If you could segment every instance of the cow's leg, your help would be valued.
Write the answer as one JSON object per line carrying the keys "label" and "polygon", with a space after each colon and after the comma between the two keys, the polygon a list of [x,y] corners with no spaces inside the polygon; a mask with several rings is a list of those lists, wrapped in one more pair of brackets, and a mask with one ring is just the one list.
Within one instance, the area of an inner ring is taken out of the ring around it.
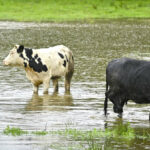
{"label": "cow's leg", "polygon": [[50,85],[49,86],[50,82],[49,84],[50,80],[50,78],[47,78],[49,79],[45,79],[43,82],[43,86],[44,88],[43,92],[44,94],[48,94],[48,90]]}
{"label": "cow's leg", "polygon": [[114,112],[120,114],[118,115],[121,119],[122,116],[124,103],[127,101],[124,97],[124,96],[121,91],[116,91],[115,89],[111,89],[111,87],[107,93],[106,92],[107,96],[113,104],[113,108]]}
{"label": "cow's leg", "polygon": [[36,95],[38,92],[38,86],[34,84],[33,85],[33,91]]}
{"label": "cow's leg", "polygon": [[70,72],[66,74],[65,77],[65,92],[70,92],[70,86],[71,80],[73,73],[74,72]]}
{"label": "cow's leg", "polygon": [[114,100],[114,104],[113,108],[115,113],[118,113],[118,116],[121,118],[122,117],[123,109],[124,104],[126,100],[121,96],[123,95],[117,95],[115,96],[113,102]]}
{"label": "cow's leg", "polygon": [[54,93],[57,93],[58,91],[58,78],[54,78],[53,80],[52,78],[54,89]]}

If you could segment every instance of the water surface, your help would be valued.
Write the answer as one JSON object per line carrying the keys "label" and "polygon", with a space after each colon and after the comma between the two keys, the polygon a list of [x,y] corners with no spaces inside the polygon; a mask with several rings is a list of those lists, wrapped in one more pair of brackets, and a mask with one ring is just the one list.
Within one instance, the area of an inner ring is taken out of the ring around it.
{"label": "water surface", "polygon": [[[54,130],[63,130],[67,127],[72,128],[76,128],[82,130],[89,130],[94,128],[103,129],[105,128],[106,122],[108,127],[117,125],[118,119],[117,114],[113,113],[111,101],[109,104],[108,111],[109,114],[107,118],[104,117],[103,107],[105,88],[105,69],[108,62],[115,58],[126,57],[149,59],[150,53],[150,20],[102,20],[94,24],[78,23],[61,23],[63,24],[49,23],[40,24],[30,23],[0,22],[0,125],[0,144],[3,150],[18,150],[21,148],[22,150],[59,149],[66,149],[80,142],[66,140],[60,136],[49,135],[43,137],[30,135],[15,137],[3,135],[2,132],[8,125],[11,127],[18,127],[28,131],[45,130],[49,131]],[[64,94],[64,79],[62,78],[59,82],[60,89],[58,95],[54,95],[53,92],[52,83],[51,83],[48,96],[42,94],[43,86],[40,87],[39,95],[32,95],[32,86],[25,76],[25,71],[20,68],[3,67],[2,61],[15,44],[24,44],[25,47],[36,48],[48,47],[56,45],[63,44],[70,48],[73,51],[75,60],[75,70],[72,82],[70,95]],[[131,126],[141,130],[144,128],[149,129],[148,114],[149,116],[150,105],[140,105],[130,102],[124,107],[123,122],[130,122]],[[146,140],[141,141],[135,140],[131,142],[101,139],[102,146],[109,144],[110,147],[114,149],[150,149],[150,141]],[[56,147],[52,145],[57,145]]]}

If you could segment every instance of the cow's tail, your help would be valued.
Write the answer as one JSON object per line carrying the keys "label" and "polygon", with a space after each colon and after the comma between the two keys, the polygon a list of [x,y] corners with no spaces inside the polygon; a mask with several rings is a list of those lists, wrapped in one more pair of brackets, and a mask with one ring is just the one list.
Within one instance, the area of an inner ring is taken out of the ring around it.
{"label": "cow's tail", "polygon": [[107,114],[107,109],[108,97],[108,84],[106,80],[106,90],[105,95],[104,108],[104,113],[106,117]]}
{"label": "cow's tail", "polygon": [[72,73],[73,75],[74,69],[74,59],[73,54],[70,50],[69,53],[69,62],[68,71]]}
{"label": "cow's tail", "polygon": [[73,77],[74,69],[74,59],[72,51],[69,50],[67,54],[68,60],[68,65],[66,75],[67,80],[70,81],[71,81],[72,75]]}

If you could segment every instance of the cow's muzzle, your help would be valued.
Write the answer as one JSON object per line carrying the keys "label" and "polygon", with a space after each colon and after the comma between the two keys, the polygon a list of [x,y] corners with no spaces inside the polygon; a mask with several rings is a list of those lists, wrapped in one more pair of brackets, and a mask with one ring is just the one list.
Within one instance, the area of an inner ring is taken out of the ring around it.
{"label": "cow's muzzle", "polygon": [[123,110],[123,108],[121,107],[116,107],[114,104],[113,109],[115,113],[117,113],[122,114]]}
{"label": "cow's muzzle", "polygon": [[8,66],[6,65],[10,65],[4,60],[3,61],[3,65]]}

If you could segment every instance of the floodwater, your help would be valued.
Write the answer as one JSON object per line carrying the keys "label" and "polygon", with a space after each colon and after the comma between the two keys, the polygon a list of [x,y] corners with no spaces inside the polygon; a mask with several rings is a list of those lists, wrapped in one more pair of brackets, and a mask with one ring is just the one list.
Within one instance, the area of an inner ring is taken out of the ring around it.
{"label": "floodwater", "polygon": [[[105,69],[108,62],[114,58],[125,57],[148,59],[150,56],[150,20],[146,20],[102,20],[92,24],[84,23],[62,23],[58,24],[54,23],[42,23],[44,24],[28,23],[0,22],[0,144],[1,150],[34,150],[69,149],[69,146],[76,150],[78,149],[74,146],[80,143],[80,141],[72,141],[60,136],[50,135],[43,136],[29,135],[18,136],[16,137],[4,135],[3,131],[8,125],[11,127],[18,127],[24,130],[31,131],[44,130],[49,131],[56,130],[63,130],[67,128],[75,128],[81,130],[89,130],[95,128],[100,129],[104,129],[107,123],[108,127],[115,126],[118,122],[117,114],[113,113],[111,101],[108,106],[108,110],[109,116],[105,118],[103,110],[105,87]],[[71,95],[64,94],[64,79],[62,78],[59,82],[59,95],[53,95],[53,88],[51,83],[48,95],[42,95],[42,85],[40,88],[39,95],[32,95],[32,86],[25,76],[25,71],[20,68],[3,67],[2,61],[7,55],[9,51],[15,44],[24,44],[25,47],[36,48],[48,47],[56,45],[63,44],[70,48],[73,51],[75,60],[75,70],[71,86]],[[150,125],[148,120],[149,116],[150,105],[139,105],[130,101],[127,106],[124,107],[123,122],[130,122],[131,127],[140,130],[145,129],[149,129]],[[109,143],[109,149],[134,149],[138,150],[145,149],[150,149],[150,140],[137,140],[135,139],[129,142],[112,139],[101,139],[99,141],[102,145],[101,149],[107,149],[106,145]],[[84,149],[88,148],[86,145]]]}

